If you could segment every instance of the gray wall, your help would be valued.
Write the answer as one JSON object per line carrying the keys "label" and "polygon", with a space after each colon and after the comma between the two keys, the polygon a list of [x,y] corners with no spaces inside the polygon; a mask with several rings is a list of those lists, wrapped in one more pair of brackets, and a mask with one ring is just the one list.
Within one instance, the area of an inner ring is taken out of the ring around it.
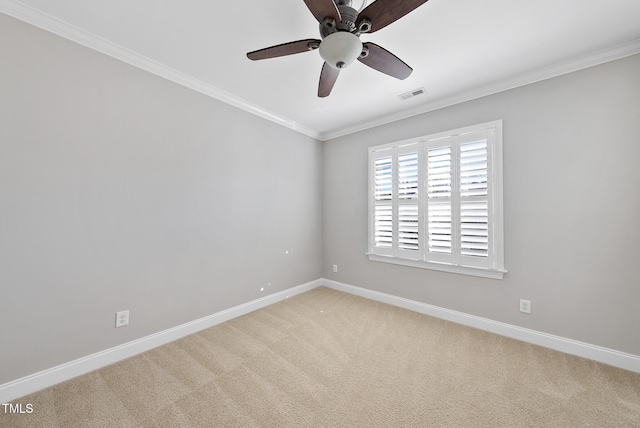
{"label": "gray wall", "polygon": [[[472,101],[329,141],[324,143],[324,245],[323,276],[338,281],[572,339],[640,355],[640,98],[640,54],[628,58]],[[504,119],[504,182],[505,264],[509,272],[502,281],[404,267],[368,261],[365,253],[367,249],[367,147],[488,121]],[[521,314],[518,310],[520,297],[532,300],[532,315]],[[331,264],[339,264],[339,273],[332,273]]]}
{"label": "gray wall", "polygon": [[[4,321],[0,333],[0,384],[121,344],[320,277],[322,253],[322,144],[312,139],[0,14],[0,312]],[[115,311],[130,309],[130,326],[114,329]]]}
{"label": "gray wall", "polygon": [[[323,276],[335,280],[463,312],[640,355],[640,262],[640,188],[640,55],[329,141],[324,144],[0,14],[0,312],[6,322],[0,330],[0,384],[10,381]],[[505,203],[505,263],[509,273],[500,281],[369,262],[367,258],[367,147],[486,121],[504,119]],[[120,329],[113,328],[115,311],[130,309],[131,325]],[[533,300],[533,314],[525,315],[518,312],[518,298]],[[330,270],[333,263],[340,265],[337,275]]]}

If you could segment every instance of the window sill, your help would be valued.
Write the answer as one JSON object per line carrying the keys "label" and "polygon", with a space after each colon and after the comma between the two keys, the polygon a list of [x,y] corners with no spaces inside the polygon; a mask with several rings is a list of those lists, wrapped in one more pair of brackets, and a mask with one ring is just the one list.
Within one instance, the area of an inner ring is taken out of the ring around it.
{"label": "window sill", "polygon": [[434,270],[452,273],[495,279],[502,280],[504,273],[508,272],[505,270],[493,270],[474,267],[460,266],[417,260],[404,259],[390,256],[385,256],[368,253],[367,254],[370,261],[374,261],[418,268]]}

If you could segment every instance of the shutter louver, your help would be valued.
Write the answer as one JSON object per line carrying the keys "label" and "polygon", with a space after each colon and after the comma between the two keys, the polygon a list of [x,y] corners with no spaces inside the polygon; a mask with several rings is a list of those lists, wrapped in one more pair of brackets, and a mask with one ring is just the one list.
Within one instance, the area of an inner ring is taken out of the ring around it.
{"label": "shutter louver", "polygon": [[464,255],[484,257],[488,257],[488,218],[487,201],[483,202],[461,202],[461,254]]}
{"label": "shutter louver", "polygon": [[399,240],[398,244],[400,249],[417,251],[419,248],[419,210],[417,204],[404,204],[399,206],[399,215],[398,213],[399,221],[398,228]]}
{"label": "shutter louver", "polygon": [[488,257],[489,245],[489,232],[488,228],[489,220],[488,206],[487,165],[487,140],[482,140],[460,144],[460,236],[461,256]]}
{"label": "shutter louver", "polygon": [[393,172],[391,156],[375,159],[374,166],[374,195],[375,199],[374,222],[374,246],[381,248],[391,248],[393,244],[393,221],[392,198]]}
{"label": "shutter louver", "polygon": [[447,202],[443,203],[435,203],[429,202],[428,227],[428,248],[430,252],[443,253],[451,254],[452,242],[451,204]]}
{"label": "shutter louver", "polygon": [[402,250],[419,251],[419,220],[418,187],[419,182],[418,173],[418,153],[416,152],[398,154],[398,197],[399,201],[398,208],[398,248]]}
{"label": "shutter louver", "polygon": [[429,252],[451,254],[452,246],[452,222],[451,201],[452,179],[452,167],[451,146],[432,148],[427,151],[427,163],[428,223],[428,243],[427,247]]}
{"label": "shutter louver", "polygon": [[434,198],[451,197],[451,169],[452,165],[451,158],[451,147],[440,147],[442,148],[430,149],[428,152],[427,166],[428,170],[428,198]]}
{"label": "shutter louver", "polygon": [[418,196],[418,155],[416,151],[412,153],[403,154],[398,156],[398,195],[399,199],[416,199]]}
{"label": "shutter louver", "polygon": [[376,247],[392,248],[393,236],[392,207],[389,203],[388,205],[376,205],[374,215],[374,242]]}
{"label": "shutter louver", "polygon": [[476,142],[460,144],[460,194],[461,198],[473,196],[487,196],[487,145],[486,140]]}
{"label": "shutter louver", "polygon": [[389,155],[389,157],[380,158],[375,160],[375,169],[374,173],[375,187],[375,200],[380,201],[384,200],[391,201],[392,197],[392,159]]}

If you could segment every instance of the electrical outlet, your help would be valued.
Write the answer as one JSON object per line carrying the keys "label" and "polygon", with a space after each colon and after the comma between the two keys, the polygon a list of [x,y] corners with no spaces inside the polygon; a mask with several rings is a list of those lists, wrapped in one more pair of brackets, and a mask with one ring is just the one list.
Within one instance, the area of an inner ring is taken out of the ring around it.
{"label": "electrical outlet", "polygon": [[116,319],[115,326],[116,328],[125,326],[129,324],[129,310],[125,310],[125,311],[116,312]]}
{"label": "electrical outlet", "polygon": [[520,299],[520,312],[530,314],[531,312],[531,302],[530,300]]}
{"label": "electrical outlet", "polygon": [[333,266],[333,272],[336,273],[338,272],[338,266],[339,265],[335,264]]}

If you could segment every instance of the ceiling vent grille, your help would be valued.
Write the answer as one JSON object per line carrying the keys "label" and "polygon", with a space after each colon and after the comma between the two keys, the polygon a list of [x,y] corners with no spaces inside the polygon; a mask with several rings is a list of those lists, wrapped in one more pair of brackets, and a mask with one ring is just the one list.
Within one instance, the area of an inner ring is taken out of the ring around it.
{"label": "ceiling vent grille", "polygon": [[402,100],[406,100],[411,98],[425,93],[425,89],[423,87],[421,88],[415,89],[411,91],[398,95],[398,97]]}

